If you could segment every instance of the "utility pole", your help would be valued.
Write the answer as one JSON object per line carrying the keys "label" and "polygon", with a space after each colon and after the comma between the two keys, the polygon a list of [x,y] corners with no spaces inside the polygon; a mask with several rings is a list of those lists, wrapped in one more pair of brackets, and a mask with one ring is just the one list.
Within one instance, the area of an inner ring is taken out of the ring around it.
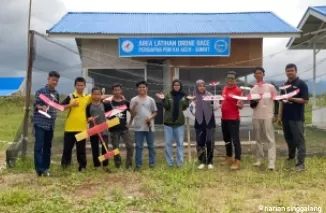
{"label": "utility pole", "polygon": [[25,101],[25,105],[24,109],[25,109],[23,124],[22,143],[22,157],[26,156],[27,152],[28,144],[28,129],[29,121],[30,103],[32,76],[32,71],[34,56],[34,31],[30,30],[31,21],[32,1],[33,0],[29,0],[29,10],[28,15],[27,34],[27,70],[25,82],[26,83],[25,90],[26,94]]}

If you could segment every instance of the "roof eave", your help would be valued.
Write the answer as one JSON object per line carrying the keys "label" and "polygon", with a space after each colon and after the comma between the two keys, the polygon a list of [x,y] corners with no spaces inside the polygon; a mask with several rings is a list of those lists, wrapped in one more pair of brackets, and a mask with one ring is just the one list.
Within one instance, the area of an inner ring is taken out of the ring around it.
{"label": "roof eave", "polygon": [[[322,21],[326,22],[326,16],[317,11],[312,7],[308,7],[304,15],[301,19],[299,23],[297,28],[300,30],[302,30],[302,29],[306,23],[308,19],[311,15],[321,20]],[[292,45],[294,42],[296,37],[291,37],[287,43],[286,46],[288,49],[296,49],[292,47]]]}
{"label": "roof eave", "polygon": [[116,39],[124,37],[145,37],[143,38],[150,37],[186,37],[214,37],[219,36],[221,37],[226,36],[232,38],[285,38],[290,37],[297,38],[301,36],[301,32],[291,32],[269,33],[240,33],[226,34],[228,33],[222,34],[116,34],[86,33],[68,33],[64,32],[60,33],[55,32],[57,33],[47,31],[47,35],[50,37],[65,38],[88,39]]}

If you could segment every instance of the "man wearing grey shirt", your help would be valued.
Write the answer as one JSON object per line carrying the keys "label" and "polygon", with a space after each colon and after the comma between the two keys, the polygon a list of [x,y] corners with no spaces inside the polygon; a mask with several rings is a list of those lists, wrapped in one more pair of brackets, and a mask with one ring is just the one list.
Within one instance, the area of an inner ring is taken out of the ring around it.
{"label": "man wearing grey shirt", "polygon": [[132,127],[135,133],[136,153],[136,169],[140,169],[142,165],[142,157],[144,140],[145,138],[148,146],[149,154],[149,167],[152,168],[155,166],[155,158],[154,137],[154,133],[155,129],[154,124],[154,119],[157,114],[157,107],[155,102],[153,98],[147,96],[148,87],[148,83],[145,81],[141,81],[136,84],[138,95],[130,100],[131,116],[130,123],[131,125],[133,121]]}

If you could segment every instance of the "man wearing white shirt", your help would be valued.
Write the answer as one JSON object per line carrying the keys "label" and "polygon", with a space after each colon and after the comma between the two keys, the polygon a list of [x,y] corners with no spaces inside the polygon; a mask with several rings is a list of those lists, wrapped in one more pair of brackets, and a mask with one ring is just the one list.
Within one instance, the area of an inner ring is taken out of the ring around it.
{"label": "man wearing white shirt", "polygon": [[[276,151],[274,128],[273,124],[276,120],[277,116],[276,112],[279,112],[275,108],[274,100],[271,98],[265,98],[258,100],[251,100],[250,105],[253,110],[253,129],[257,144],[256,145],[256,156],[257,160],[254,166],[260,166],[264,158],[264,142],[268,142],[268,169],[273,170],[275,169]],[[276,94],[276,88],[271,84],[264,82],[263,77],[264,79],[265,70],[261,67],[257,67],[254,71],[254,75],[256,79],[257,83],[251,90],[249,94],[254,94],[271,93]]]}

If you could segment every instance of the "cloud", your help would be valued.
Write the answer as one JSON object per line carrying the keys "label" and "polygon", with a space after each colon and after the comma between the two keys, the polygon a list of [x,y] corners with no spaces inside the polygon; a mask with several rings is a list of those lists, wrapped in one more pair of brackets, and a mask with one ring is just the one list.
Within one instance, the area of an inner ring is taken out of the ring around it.
{"label": "cloud", "polygon": [[[14,0],[8,1],[4,0],[0,0],[1,4],[0,25],[1,29],[0,40],[0,76],[26,76],[27,37],[28,9],[29,1],[27,0]],[[72,80],[75,76],[80,74],[80,61],[79,56],[68,51],[43,39],[39,36],[35,36],[36,51],[35,60],[35,69],[33,69],[33,91],[45,84],[45,80],[47,76],[47,72],[53,70],[62,70],[62,78],[59,88],[67,91],[72,89]],[[58,0],[33,0],[31,24],[31,29],[35,30],[38,32],[43,33],[60,19],[67,11],[64,4]],[[76,50],[77,50],[74,40],[64,40],[63,42]]]}

